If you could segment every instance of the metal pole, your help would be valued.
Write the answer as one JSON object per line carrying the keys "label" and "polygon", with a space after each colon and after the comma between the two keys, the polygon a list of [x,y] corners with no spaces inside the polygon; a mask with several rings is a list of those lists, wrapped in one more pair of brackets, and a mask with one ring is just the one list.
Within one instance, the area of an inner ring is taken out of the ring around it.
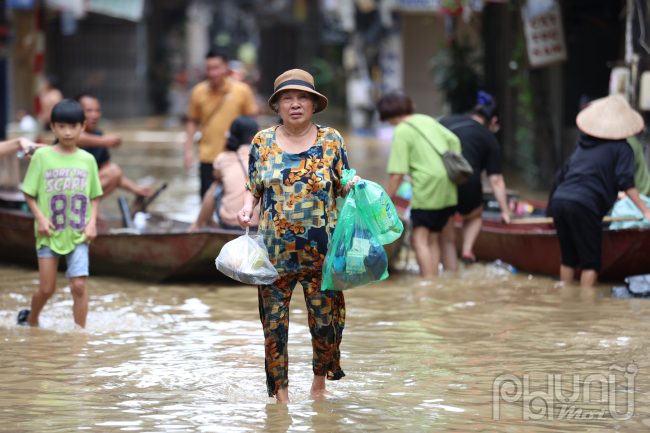
{"label": "metal pole", "polygon": [[[8,62],[5,58],[0,61],[0,140],[6,140],[6,128],[8,120],[9,100],[7,76],[7,66]],[[0,0],[0,12],[3,21],[7,18],[6,9],[7,5],[5,0]]]}
{"label": "metal pole", "polygon": [[627,12],[626,23],[625,46],[625,63],[629,65],[632,63],[634,51],[633,46],[633,23],[635,7],[635,0],[627,0]]}

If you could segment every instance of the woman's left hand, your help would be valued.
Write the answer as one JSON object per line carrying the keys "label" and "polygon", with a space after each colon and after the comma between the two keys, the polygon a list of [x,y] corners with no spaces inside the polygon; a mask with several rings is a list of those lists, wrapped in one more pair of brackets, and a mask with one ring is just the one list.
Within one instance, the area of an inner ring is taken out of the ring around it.
{"label": "woman's left hand", "polygon": [[355,184],[362,179],[358,176],[355,176],[352,180],[347,183],[342,192],[342,197],[345,197],[349,193],[353,186]]}

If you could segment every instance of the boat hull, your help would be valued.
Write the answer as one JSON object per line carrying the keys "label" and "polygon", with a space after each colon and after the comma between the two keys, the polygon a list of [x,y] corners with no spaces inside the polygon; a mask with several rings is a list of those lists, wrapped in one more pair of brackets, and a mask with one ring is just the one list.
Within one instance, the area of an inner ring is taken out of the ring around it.
{"label": "boat hull", "polygon": [[[222,278],[214,265],[214,261],[224,244],[242,234],[236,231],[224,230],[214,230],[188,234],[177,229],[170,233],[132,234],[109,234],[105,223],[99,221],[98,226],[99,236],[90,244],[89,253],[91,274],[118,276],[156,281],[169,280],[216,280]],[[2,209],[0,213],[0,259],[11,262],[34,266],[38,265],[35,250],[34,220],[30,213],[14,210]]]}
{"label": "boat hull", "polygon": [[[474,253],[479,260],[491,261],[499,259],[512,265],[520,271],[553,275],[559,274],[561,252],[556,230],[549,224],[532,226],[508,225],[497,222],[484,220],[482,230],[474,246]],[[603,230],[602,257],[603,266],[599,274],[599,279],[606,281],[621,281],[628,276],[650,273],[650,228],[634,228],[617,230]],[[457,245],[459,252],[462,245],[461,221],[457,219],[456,224]]]}
{"label": "boat hull", "polygon": [[[524,272],[544,274],[555,276],[559,275],[561,253],[557,233],[552,224],[507,224],[488,218],[485,213],[482,229],[474,246],[474,253],[479,260],[488,261],[501,260]],[[650,274],[650,228],[643,227],[617,230],[604,229],[602,245],[602,267],[598,278],[603,281],[621,281],[632,275]],[[455,226],[456,230],[456,245],[460,254],[462,246],[462,219],[456,214]],[[399,213],[404,214],[409,205],[408,201],[399,198],[394,200]],[[544,203],[530,202],[536,208],[543,209]]]}
{"label": "boat hull", "polygon": [[[228,242],[242,235],[243,231],[233,230],[211,229],[189,234],[185,231],[187,224],[171,221],[174,225],[166,232],[135,234],[110,234],[110,224],[104,221],[98,221],[98,237],[90,244],[89,253],[91,275],[109,275],[154,281],[175,280],[227,280],[228,278],[216,270],[215,260],[224,245]],[[37,266],[35,247],[34,220],[30,213],[18,210],[0,209],[0,260],[32,266]],[[392,258],[397,255],[402,242],[401,238],[386,247],[387,257]],[[60,266],[61,270],[66,269],[62,259]]]}

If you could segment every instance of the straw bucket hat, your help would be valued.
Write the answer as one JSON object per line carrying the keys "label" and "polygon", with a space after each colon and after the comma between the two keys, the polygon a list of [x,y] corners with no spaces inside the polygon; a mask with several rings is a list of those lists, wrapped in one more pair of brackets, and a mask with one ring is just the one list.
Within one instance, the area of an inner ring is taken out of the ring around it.
{"label": "straw bucket hat", "polygon": [[597,138],[613,140],[619,140],[634,136],[643,130],[644,126],[644,121],[641,115],[632,108],[624,97],[620,95],[614,95],[603,98],[594,101],[579,113],[576,119],[576,124],[580,130],[589,135]]}
{"label": "straw bucket hat", "polygon": [[328,106],[328,101],[326,97],[315,90],[313,76],[306,71],[299,69],[292,69],[281,74],[274,82],[274,92],[268,101],[269,107],[273,110],[272,103],[279,92],[283,90],[293,89],[306,91],[315,95],[318,97],[318,107],[315,112],[316,113],[322,112]]}

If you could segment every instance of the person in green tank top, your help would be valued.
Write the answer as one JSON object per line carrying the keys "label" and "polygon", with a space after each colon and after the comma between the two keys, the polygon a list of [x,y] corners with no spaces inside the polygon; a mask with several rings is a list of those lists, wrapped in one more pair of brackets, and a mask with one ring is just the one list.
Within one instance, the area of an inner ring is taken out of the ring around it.
{"label": "person in green tank top", "polygon": [[88,297],[86,289],[86,278],[88,274],[88,245],[96,236],[96,220],[98,208],[98,197],[103,194],[95,158],[89,153],[77,147],[77,142],[86,125],[84,111],[77,102],[65,99],[54,106],[51,116],[51,127],[59,141],[54,146],[37,149],[31,161],[22,188],[27,203],[35,218],[36,246],[40,278],[39,288],[32,297],[31,310],[22,310],[18,316],[18,325],[39,326],[39,313],[55,291],[57,270],[60,256],[65,255],[67,264],[66,276],[70,278],[70,289],[74,301],[73,310],[74,320],[77,325],[85,328],[88,305]]}

